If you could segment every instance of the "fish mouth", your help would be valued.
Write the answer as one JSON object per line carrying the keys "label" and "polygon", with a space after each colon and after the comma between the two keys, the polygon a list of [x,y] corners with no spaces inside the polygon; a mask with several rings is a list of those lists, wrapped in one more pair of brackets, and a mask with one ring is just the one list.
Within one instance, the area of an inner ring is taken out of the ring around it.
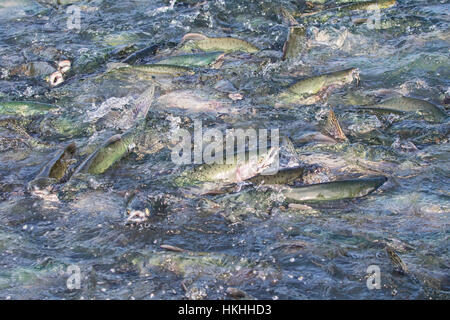
{"label": "fish mouth", "polygon": [[60,71],[56,71],[50,75],[49,80],[50,86],[54,87],[64,82],[64,79],[62,73]]}
{"label": "fish mouth", "polygon": [[128,218],[127,216],[126,224],[132,224],[136,223],[137,224],[142,223],[148,220],[149,214],[150,213],[139,210],[134,210],[127,212]]}
{"label": "fish mouth", "polygon": [[357,68],[356,68],[352,70],[352,74],[354,78],[356,81],[356,85],[359,86],[360,84],[360,70]]}

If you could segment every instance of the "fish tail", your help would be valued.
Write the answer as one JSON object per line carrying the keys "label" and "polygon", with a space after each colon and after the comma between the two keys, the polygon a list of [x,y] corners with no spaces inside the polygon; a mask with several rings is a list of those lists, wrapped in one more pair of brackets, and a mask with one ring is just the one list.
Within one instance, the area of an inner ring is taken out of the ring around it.
{"label": "fish tail", "polygon": [[342,129],[334,112],[332,108],[330,106],[330,108],[327,119],[324,129],[327,134],[328,134],[333,138],[337,139],[338,140],[344,141],[348,140]]}

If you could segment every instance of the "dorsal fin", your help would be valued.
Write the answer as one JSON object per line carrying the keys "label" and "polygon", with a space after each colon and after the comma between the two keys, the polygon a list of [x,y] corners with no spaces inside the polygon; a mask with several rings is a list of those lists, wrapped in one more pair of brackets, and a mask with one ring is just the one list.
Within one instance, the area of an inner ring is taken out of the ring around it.
{"label": "dorsal fin", "polygon": [[183,43],[189,40],[203,40],[208,39],[208,37],[202,34],[198,33],[188,33],[182,38],[181,43]]}

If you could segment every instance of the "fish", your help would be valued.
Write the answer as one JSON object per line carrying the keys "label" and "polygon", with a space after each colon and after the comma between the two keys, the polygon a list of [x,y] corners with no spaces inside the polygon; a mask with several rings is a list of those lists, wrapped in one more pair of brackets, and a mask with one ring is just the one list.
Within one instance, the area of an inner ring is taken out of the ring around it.
{"label": "fish", "polygon": [[260,49],[247,41],[235,38],[227,37],[210,38],[204,35],[197,33],[187,33],[182,39],[181,44],[185,44],[181,47],[181,51],[190,52],[194,49],[210,52],[212,51],[233,52],[240,52],[253,53],[258,52]]}
{"label": "fish", "polygon": [[279,15],[281,16],[281,20],[284,22],[282,23],[290,27],[294,26],[298,26],[299,24],[295,19],[293,15],[287,9],[283,7],[281,7],[279,11]]}
{"label": "fish", "polygon": [[7,102],[0,102],[0,114],[5,114],[26,116],[43,115],[47,114],[48,112],[60,109],[60,107],[56,105],[47,104],[45,103],[25,101],[11,101]]}
{"label": "fish", "polygon": [[285,168],[278,170],[277,174],[271,175],[261,175],[261,174],[245,180],[245,182],[250,182],[255,185],[265,184],[266,185],[273,185],[292,184],[297,180],[302,178],[304,170],[304,168],[300,166]]}
{"label": "fish", "polygon": [[211,182],[234,183],[240,182],[262,173],[272,165],[278,156],[278,149],[273,147],[272,148],[268,148],[263,152],[258,149],[258,154],[254,157],[250,156],[250,150],[243,153],[236,153],[233,157],[233,161],[227,162],[224,155],[223,163],[202,164],[196,167],[192,170],[186,172],[181,176],[176,179],[178,184],[185,185],[194,184],[200,182]]}
{"label": "fish", "polygon": [[74,176],[80,173],[87,173],[95,175],[102,174],[116,162],[122,158],[132,150],[135,146],[135,141],[139,130],[136,126],[124,133],[115,135],[110,138],[93,153],[85,159],[85,160],[77,169],[74,174]]}
{"label": "fish", "polygon": [[186,110],[188,112],[207,112],[218,113],[216,112],[224,113],[231,112],[231,108],[228,107],[230,103],[221,99],[215,99],[210,93],[199,90],[175,90],[160,96],[157,100],[155,108],[172,109]]}
{"label": "fish", "polygon": [[396,0],[371,0],[373,1],[369,1],[357,3],[341,6],[340,5],[339,10],[346,10],[350,11],[357,10],[376,11],[377,10],[386,9],[396,5]]}
{"label": "fish", "polygon": [[304,172],[304,168],[300,166],[285,168],[279,170],[274,174],[265,174],[267,175],[260,174],[245,180],[243,186],[241,186],[236,183],[231,183],[226,185],[220,186],[220,188],[205,191],[202,195],[217,195],[227,193],[232,193],[240,191],[249,183],[256,186],[265,185],[288,185],[292,184],[298,180],[302,178]]}
{"label": "fish", "polygon": [[71,61],[69,60],[62,60],[57,63],[58,71],[59,71],[63,74],[68,72],[70,70],[71,66]]}
{"label": "fish", "polygon": [[334,72],[311,77],[301,80],[292,85],[278,95],[277,99],[282,103],[302,103],[307,105],[316,103],[321,100],[326,96],[328,92],[335,89],[351,83],[356,79],[359,84],[359,71],[356,67]]}
{"label": "fish", "polygon": [[432,122],[437,122],[445,120],[447,118],[447,114],[436,105],[430,102],[412,97],[401,96],[388,99],[376,105],[369,106],[365,106],[357,107],[357,109],[363,110],[367,110],[396,113],[415,112],[423,115],[425,120]]}
{"label": "fish", "polygon": [[328,13],[336,11],[340,12],[344,12],[360,10],[371,11],[375,11],[389,8],[396,5],[396,0],[372,0],[370,1],[360,2],[356,3],[352,3],[344,5],[328,8],[324,10],[317,11],[299,14],[294,15],[296,16],[305,17],[312,16],[316,15],[320,13]]}
{"label": "fish", "polygon": [[344,141],[348,140],[342,129],[334,112],[332,108],[330,108],[325,125],[323,129],[325,133],[334,139],[338,140],[339,141]]}
{"label": "fish", "polygon": [[270,279],[279,279],[280,273],[276,267],[269,263],[217,253],[199,252],[188,251],[178,252],[167,251],[165,252],[157,252],[141,251],[129,258],[132,265],[142,274],[146,274],[155,269],[162,269],[180,276],[188,278],[195,278],[200,275],[204,276],[206,275],[214,277],[216,279],[220,279],[228,281],[232,280],[237,281],[244,279],[259,278],[261,274]]}
{"label": "fish", "polygon": [[378,177],[355,179],[322,183],[286,189],[281,191],[288,203],[316,202],[338,200],[351,199],[363,197],[373,192],[386,182],[387,178],[383,175]]}
{"label": "fish", "polygon": [[59,71],[57,71],[53,73],[49,76],[48,81],[51,87],[55,87],[64,82],[64,78],[62,72],[58,70]]}
{"label": "fish", "polygon": [[16,67],[11,69],[8,73],[12,76],[38,77],[44,77],[49,75],[55,71],[55,67],[51,65],[47,62],[41,61],[33,61],[35,62],[30,62]]}
{"label": "fish", "polygon": [[129,65],[121,63],[117,63],[112,65],[106,73],[117,73],[129,71],[136,72],[153,75],[168,75],[176,77],[186,75],[191,75],[196,74],[194,70],[190,68],[182,66],[161,64],[132,65]]}
{"label": "fish", "polygon": [[303,26],[293,26],[289,28],[289,32],[288,37],[283,47],[283,53],[282,60],[291,59],[297,57],[304,48],[306,44],[306,28]]}
{"label": "fish", "polygon": [[154,99],[155,89],[155,84],[152,84],[149,88],[144,91],[136,100],[134,104],[133,115],[131,121],[135,122],[138,121],[142,120],[146,118],[151,105],[152,105]]}
{"label": "fish", "polygon": [[331,86],[335,86],[350,83],[359,78],[359,70],[355,68],[348,69],[308,78],[297,82],[288,88],[289,91],[295,94],[300,95],[312,95],[318,93],[325,88]]}
{"label": "fish", "polygon": [[424,123],[411,120],[406,120],[394,124],[388,129],[388,133],[392,135],[398,136],[403,139],[409,139],[411,142],[419,144],[433,143],[437,143],[440,141],[447,141],[450,134],[450,123],[436,123],[424,124]]}
{"label": "fish", "polygon": [[398,255],[394,250],[394,249],[389,246],[386,246],[386,251],[388,255],[389,258],[393,264],[396,271],[402,274],[406,274],[410,272],[409,271],[406,265],[401,259]]}
{"label": "fish", "polygon": [[203,67],[211,65],[225,56],[225,53],[221,52],[209,52],[207,53],[201,53],[180,55],[166,58],[162,60],[155,63],[156,64],[174,65],[178,66],[189,67]]}
{"label": "fish", "polygon": [[48,186],[54,182],[57,183],[61,181],[66,174],[76,151],[76,143],[71,143],[62,150],[58,151],[54,157],[44,166],[36,177],[30,182],[29,186],[32,190],[35,187],[42,189]]}
{"label": "fish", "polygon": [[159,47],[159,45],[155,44],[149,46],[135,52],[130,55],[121,61],[123,63],[129,64],[133,64],[137,61],[148,56],[154,55]]}

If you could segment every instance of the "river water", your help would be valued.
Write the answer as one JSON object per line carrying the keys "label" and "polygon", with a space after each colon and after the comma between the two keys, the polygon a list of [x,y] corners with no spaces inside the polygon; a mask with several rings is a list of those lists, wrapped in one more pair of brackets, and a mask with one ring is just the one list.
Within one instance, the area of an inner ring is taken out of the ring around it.
{"label": "river water", "polygon": [[[448,299],[450,291],[449,262],[449,119],[434,124],[414,115],[380,114],[354,111],[353,105],[365,105],[369,101],[403,95],[430,101],[447,113],[450,81],[449,34],[449,1],[398,0],[395,6],[377,11],[358,10],[340,15],[333,10],[306,18],[295,14],[322,9],[320,2],[313,8],[302,1],[116,1],[108,0],[62,1],[0,0],[0,101],[26,100],[57,104],[63,108],[57,113],[28,117],[22,131],[0,126],[0,299],[228,299],[227,288],[234,287],[255,299]],[[161,142],[174,122],[190,128],[193,120],[201,120],[207,128],[256,128],[277,129],[293,143],[300,162],[321,167],[320,182],[381,174],[389,180],[373,194],[360,199],[338,201],[317,205],[289,206],[277,200],[276,191],[244,189],[236,193],[201,196],[169,184],[184,168],[172,163],[168,147]],[[59,151],[73,141],[78,149],[78,163],[105,140],[129,127],[122,113],[154,80],[134,74],[117,77],[104,76],[108,63],[118,62],[137,50],[156,44],[159,49],[138,62],[144,64],[171,55],[185,34],[194,32],[213,37],[229,36],[244,39],[262,50],[254,54],[228,54],[216,69],[201,68],[192,76],[159,79],[154,99],[166,95],[148,115],[154,135],[143,152],[133,152],[104,173],[88,177],[87,186],[68,196],[63,182],[46,192],[31,192],[27,185]],[[360,69],[360,81],[334,91],[327,100],[307,107],[277,108],[267,99],[298,79],[353,67]],[[282,52],[289,28],[279,8],[288,10],[307,30],[300,54],[282,62]],[[331,105],[349,141],[342,144],[308,137],[321,135],[321,124]],[[73,63],[62,84],[51,88],[45,78],[56,70],[54,62],[68,59]],[[136,204],[149,209],[150,218],[143,223],[127,224],[127,210]],[[367,287],[368,267],[373,265],[380,269],[380,288],[371,290]],[[386,246],[393,248],[409,270],[405,273],[396,271],[386,252]],[[327,7],[342,5],[347,1],[328,1]],[[185,250],[179,253],[164,244]]]}

